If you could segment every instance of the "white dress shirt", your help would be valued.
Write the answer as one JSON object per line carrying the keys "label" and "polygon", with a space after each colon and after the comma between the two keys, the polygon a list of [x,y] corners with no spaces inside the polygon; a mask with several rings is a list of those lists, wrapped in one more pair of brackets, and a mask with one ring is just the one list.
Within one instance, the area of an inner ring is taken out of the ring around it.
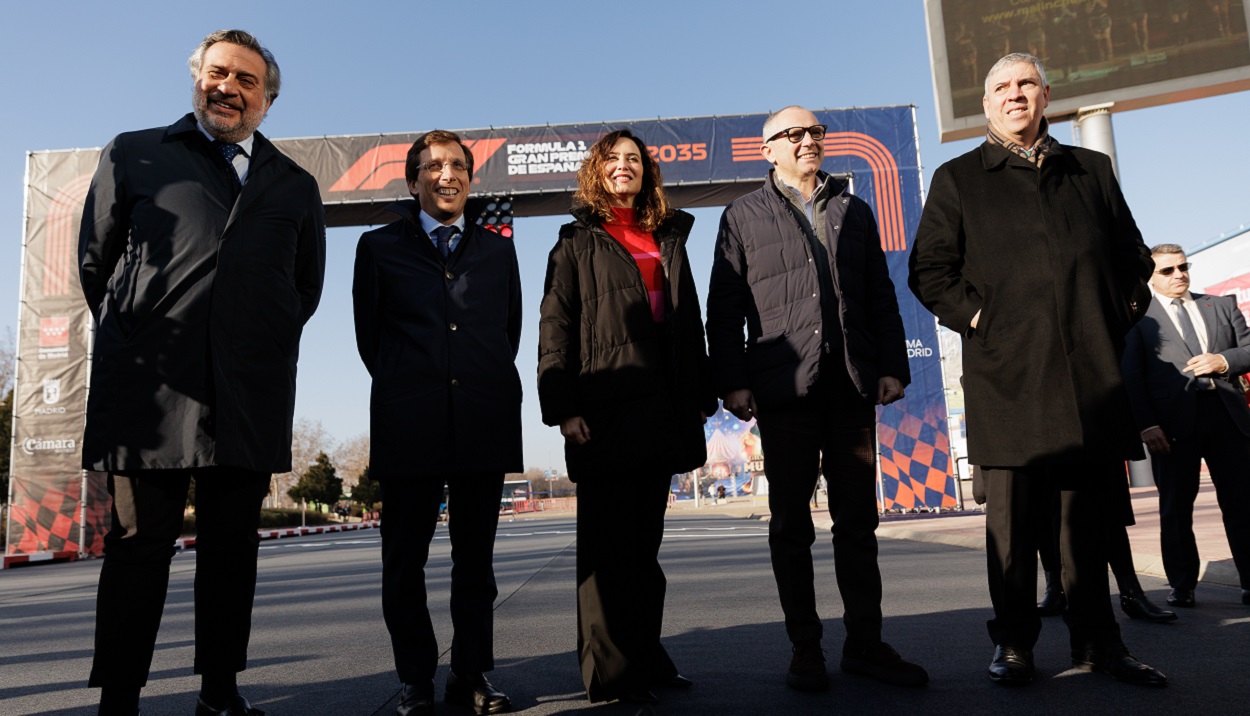
{"label": "white dress shirt", "polygon": [[[444,225],[425,212],[424,210],[419,210],[419,220],[423,229],[437,249],[437,240],[433,237],[433,233],[436,228]],[[464,232],[465,222],[464,216],[462,213],[451,225],[459,229],[449,240],[449,251],[454,252],[457,247]]]}

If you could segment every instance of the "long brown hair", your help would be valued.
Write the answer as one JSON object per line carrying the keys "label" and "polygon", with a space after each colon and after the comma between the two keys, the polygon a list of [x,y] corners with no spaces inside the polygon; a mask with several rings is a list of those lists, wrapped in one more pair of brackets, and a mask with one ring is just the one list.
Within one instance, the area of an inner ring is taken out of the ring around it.
{"label": "long brown hair", "polygon": [[635,217],[642,231],[654,232],[673,212],[663,189],[663,181],[660,167],[648,151],[644,142],[625,128],[605,134],[591,147],[577,174],[579,187],[574,196],[575,203],[589,207],[601,221],[613,221],[612,202],[603,175],[610,153],[621,138],[628,138],[638,146],[643,167],[642,186],[634,201]]}

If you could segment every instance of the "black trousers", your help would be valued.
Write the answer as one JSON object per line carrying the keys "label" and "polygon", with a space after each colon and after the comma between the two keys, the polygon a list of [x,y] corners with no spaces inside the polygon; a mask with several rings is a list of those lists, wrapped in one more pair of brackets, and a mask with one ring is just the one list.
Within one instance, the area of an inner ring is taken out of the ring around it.
{"label": "black trousers", "polygon": [[231,674],[245,670],[257,573],[259,508],[270,484],[270,474],[222,466],[179,470],[146,470],[108,476],[108,487],[113,498],[111,527],[104,541],[104,558],[98,587],[94,661],[88,684],[93,687],[133,687],[146,685],[168,587],[170,564],[181,532],[190,479],[196,477],[196,511],[195,638],[194,673]]}
{"label": "black trousers", "polygon": [[856,392],[848,377],[836,381],[823,379],[806,398],[784,409],[761,409],[758,419],[769,491],[769,548],[788,635],[792,643],[822,638],[823,626],[816,609],[812,551],[815,534],[809,503],[822,469],[828,488],[828,510],[833,521],[832,534],[836,577],[843,604],[848,643],[873,644],[881,640],[882,583],[877,561],[878,549],[875,533],[879,521],[876,491],[875,408]]}
{"label": "black trousers", "polygon": [[[1127,526],[1134,523],[1130,505],[1125,525],[1112,520],[1108,527],[1106,547],[1108,562],[1115,577],[1120,594],[1125,595],[1141,588],[1135,570]],[[1052,507],[1052,516],[1050,520],[1039,520],[1037,537],[1039,557],[1044,571],[1057,575],[1061,572],[1062,564],[1059,548],[1059,534],[1060,530],[1058,494]]]}
{"label": "black trousers", "polygon": [[390,633],[397,674],[403,683],[420,684],[432,679],[437,669],[439,650],[427,603],[425,569],[446,485],[448,492],[448,524],[452,562],[450,607],[453,627],[451,669],[462,676],[493,670],[493,606],[498,593],[493,570],[493,552],[502,494],[503,473],[458,473],[449,477],[415,476],[410,479],[388,479],[382,483],[384,509],[381,528],[383,568],[383,617]]}
{"label": "black trousers", "polygon": [[1112,612],[1107,574],[1107,541],[1110,528],[1122,529],[1118,514],[1112,514],[1108,502],[1114,480],[1124,481],[1124,463],[1120,461],[1101,464],[1076,464],[1036,467],[984,468],[987,499],[986,513],[988,583],[995,616],[987,623],[994,644],[1030,650],[1036,642],[1042,625],[1036,609],[1038,534],[1043,523],[1053,519],[1056,502],[1059,515],[1059,548],[1062,584],[1069,604],[1065,615],[1074,654],[1121,644],[1119,630]]}
{"label": "black trousers", "polygon": [[671,479],[671,475],[623,476],[599,475],[580,477],[577,483],[577,570],[578,652],[584,685],[591,702],[613,699],[626,691],[649,688],[654,681],[670,678],[679,673],[660,641],[667,581],[658,559]]}
{"label": "black trousers", "polygon": [[1193,506],[1199,490],[1200,461],[1205,458],[1221,511],[1226,534],[1243,589],[1250,589],[1250,520],[1237,515],[1250,505],[1250,439],[1239,431],[1215,391],[1204,391],[1198,395],[1197,423],[1200,427],[1192,436],[1173,442],[1171,455],[1152,455],[1152,467],[1159,492],[1162,555],[1167,578],[1172,588],[1193,589],[1197,585],[1200,568],[1200,559],[1193,531]]}

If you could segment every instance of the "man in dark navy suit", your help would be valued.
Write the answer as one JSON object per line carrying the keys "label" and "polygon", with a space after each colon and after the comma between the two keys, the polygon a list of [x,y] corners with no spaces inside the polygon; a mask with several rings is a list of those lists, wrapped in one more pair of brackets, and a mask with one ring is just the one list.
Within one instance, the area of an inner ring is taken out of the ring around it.
{"label": "man in dark navy suit", "polygon": [[493,604],[497,594],[492,558],[505,472],[522,472],[521,383],[514,363],[521,334],[521,295],[518,263],[512,240],[465,221],[464,213],[474,166],[473,154],[456,133],[436,129],[419,137],[408,152],[405,173],[412,199],[388,206],[397,220],[363,235],[358,244],[353,287],[355,328],[359,355],[372,376],[370,477],[381,481],[386,512],[382,524],[383,609],[403,690],[397,716],[423,716],[433,713],[434,687],[439,651],[426,601],[425,568],[446,486],[453,566],[451,576],[451,670],[445,692],[447,702],[473,707],[477,714],[508,712],[511,702],[483,676],[493,668]]}
{"label": "man in dark navy suit", "polygon": [[1200,460],[1206,460],[1223,515],[1226,534],[1240,578],[1243,604],[1250,605],[1250,521],[1236,517],[1236,511],[1250,505],[1250,410],[1239,387],[1238,376],[1250,370],[1250,331],[1234,297],[1190,293],[1189,263],[1180,245],[1162,244],[1151,249],[1156,268],[1150,282],[1155,295],[1144,318],[1128,334],[1123,370],[1142,440],[1152,454],[1152,465],[1160,499],[1161,541],[1165,571],[1172,590],[1167,601],[1170,606],[1194,607],[1200,563],[1193,530],[1193,506],[1199,487]]}

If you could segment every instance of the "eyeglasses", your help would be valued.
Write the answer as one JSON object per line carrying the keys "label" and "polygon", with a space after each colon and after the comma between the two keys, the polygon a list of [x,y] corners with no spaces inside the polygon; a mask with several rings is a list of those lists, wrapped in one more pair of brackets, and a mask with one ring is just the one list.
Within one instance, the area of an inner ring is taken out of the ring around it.
{"label": "eyeglasses", "polygon": [[814,141],[821,141],[825,136],[828,125],[814,125],[809,127],[794,127],[783,130],[768,138],[765,143],[770,142],[785,136],[787,137],[790,143],[798,144],[802,141],[805,134],[809,134]]}
{"label": "eyeglasses", "polygon": [[1171,266],[1156,270],[1155,273],[1159,274],[1166,277],[1172,275],[1175,271],[1179,271],[1182,273],[1188,273],[1192,263],[1186,262],[1175,266]]}
{"label": "eyeglasses", "polygon": [[448,166],[453,172],[460,173],[468,173],[468,166],[460,160],[454,160],[447,162],[441,162],[433,161],[420,165],[421,169],[432,174],[439,174],[445,171]]}

